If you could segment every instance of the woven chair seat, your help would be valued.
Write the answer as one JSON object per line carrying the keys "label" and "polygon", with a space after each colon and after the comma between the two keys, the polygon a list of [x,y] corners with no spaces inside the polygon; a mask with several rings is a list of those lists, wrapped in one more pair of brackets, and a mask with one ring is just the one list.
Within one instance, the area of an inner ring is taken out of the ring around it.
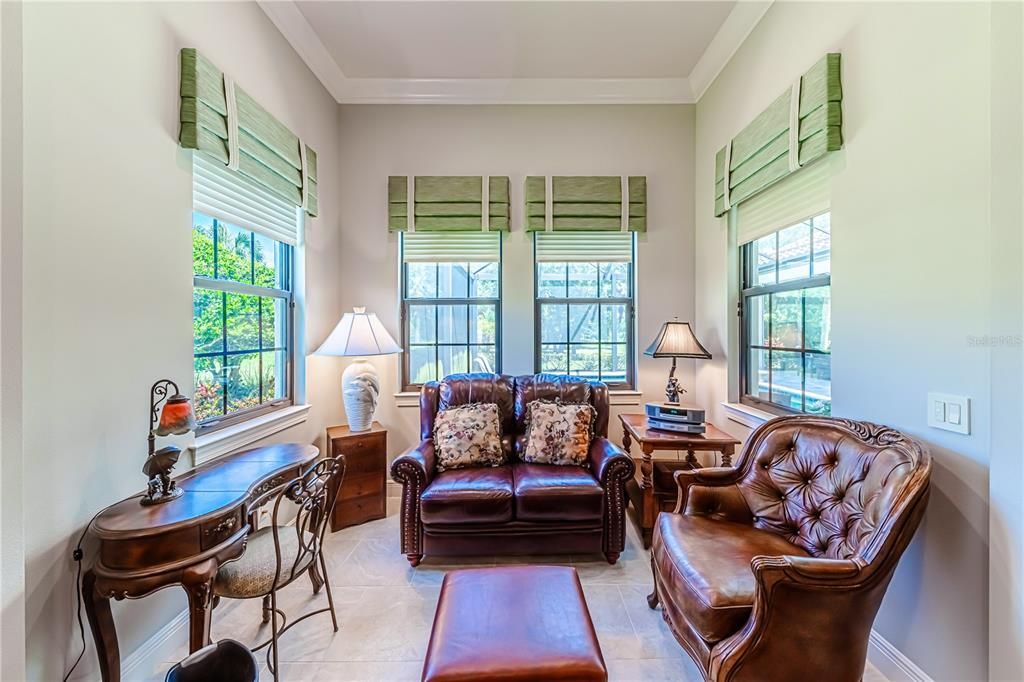
{"label": "woven chair seat", "polygon": [[[220,596],[239,599],[257,597],[269,594],[273,588],[282,588],[308,568],[316,554],[310,550],[315,547],[316,538],[308,532],[304,532],[306,549],[300,547],[295,529],[291,527],[279,527],[281,559],[281,574],[274,586],[274,579],[277,568],[277,560],[272,527],[266,527],[253,533],[248,537],[246,549],[240,558],[221,567],[214,582],[214,593]],[[301,548],[304,554],[299,564],[294,564]]]}

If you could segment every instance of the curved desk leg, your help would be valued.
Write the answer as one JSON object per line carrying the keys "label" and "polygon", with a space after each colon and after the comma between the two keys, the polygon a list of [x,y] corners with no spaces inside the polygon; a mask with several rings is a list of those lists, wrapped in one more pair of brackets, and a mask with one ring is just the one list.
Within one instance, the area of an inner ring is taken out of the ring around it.
{"label": "curved desk leg", "polygon": [[216,576],[219,563],[211,559],[193,567],[186,569],[182,581],[182,586],[187,594],[189,606],[189,652],[193,653],[210,643],[213,593],[213,581]]}
{"label": "curved desk leg", "polygon": [[84,573],[81,586],[82,595],[89,624],[96,646],[102,680],[106,682],[120,682],[120,662],[118,642],[108,596],[102,595],[97,591],[95,573],[90,569]]}

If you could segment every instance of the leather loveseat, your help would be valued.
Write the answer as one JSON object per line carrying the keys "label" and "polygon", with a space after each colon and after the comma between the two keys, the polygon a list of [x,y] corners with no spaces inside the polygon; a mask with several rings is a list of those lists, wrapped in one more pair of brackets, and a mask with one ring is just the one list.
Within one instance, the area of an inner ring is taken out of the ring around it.
{"label": "leather loveseat", "polygon": [[[401,550],[415,567],[425,555],[462,555],[603,553],[610,563],[615,563],[624,546],[626,500],[623,486],[635,473],[633,460],[607,439],[609,412],[607,385],[572,377],[542,374],[513,377],[504,375],[477,373],[454,375],[423,385],[420,398],[421,443],[395,459],[391,468],[392,478],[403,486],[401,509]],[[525,415],[527,404],[536,399],[558,399],[567,403],[590,403],[596,409],[596,423],[586,466],[563,466],[525,463],[519,459],[525,440]],[[436,473],[433,437],[434,421],[437,411],[468,403],[494,403],[498,405],[503,447],[510,463],[502,466],[457,469]]]}
{"label": "leather loveseat", "polygon": [[680,494],[675,512],[660,514],[653,533],[652,556],[655,590],[648,600],[653,609],[661,601],[664,617],[680,643],[703,670],[707,680],[773,682],[805,679],[854,682],[862,679],[872,623],[898,561],[919,524],[927,504],[931,461],[927,451],[915,441],[889,428],[866,422],[808,416],[775,418],[756,429],[745,444],[736,467],[675,472]]}

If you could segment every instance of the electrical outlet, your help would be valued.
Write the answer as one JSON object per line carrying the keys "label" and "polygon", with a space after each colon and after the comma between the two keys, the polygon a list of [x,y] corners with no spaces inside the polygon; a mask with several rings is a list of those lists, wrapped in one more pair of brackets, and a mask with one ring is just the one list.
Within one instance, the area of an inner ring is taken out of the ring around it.
{"label": "electrical outlet", "polygon": [[966,435],[970,433],[970,401],[969,397],[938,393],[927,393],[928,415],[927,424],[932,427]]}

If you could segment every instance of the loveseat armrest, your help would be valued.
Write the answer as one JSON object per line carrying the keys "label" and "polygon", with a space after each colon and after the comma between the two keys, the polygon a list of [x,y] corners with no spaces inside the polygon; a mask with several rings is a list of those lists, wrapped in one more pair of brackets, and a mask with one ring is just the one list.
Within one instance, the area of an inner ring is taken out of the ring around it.
{"label": "loveseat armrest", "polygon": [[393,480],[403,485],[407,485],[411,483],[418,484],[421,490],[429,484],[433,477],[435,469],[435,454],[433,440],[428,438],[396,457],[391,466],[391,473]]}
{"label": "loveseat armrest", "polygon": [[591,443],[588,454],[589,463],[594,476],[606,490],[610,483],[622,485],[635,476],[635,465],[631,457],[605,437],[596,437]]}
{"label": "loveseat armrest", "polygon": [[423,529],[420,512],[420,496],[432,479],[435,469],[435,453],[432,439],[426,439],[397,457],[392,464],[391,469],[392,478],[403,486],[401,501],[400,530],[401,550],[405,555],[412,566],[418,565],[423,555]]}
{"label": "loveseat armrest", "polygon": [[627,482],[635,476],[635,465],[631,457],[605,437],[597,437],[591,443],[588,454],[591,471],[602,487],[605,495],[602,549],[609,563],[614,564],[625,547],[626,509],[628,502],[625,491]]}
{"label": "loveseat armrest", "polygon": [[[695,509],[690,510],[689,503],[691,496],[696,497],[692,490],[696,485],[701,487],[700,495],[707,504],[715,503],[739,513],[742,508],[735,504],[735,497],[743,498],[736,485],[741,476],[740,470],[729,467],[712,467],[708,468],[677,470],[673,476],[677,485],[677,502],[673,513],[701,513]],[[723,492],[716,490],[730,487],[736,490]],[[747,507],[744,501],[742,507]]]}

